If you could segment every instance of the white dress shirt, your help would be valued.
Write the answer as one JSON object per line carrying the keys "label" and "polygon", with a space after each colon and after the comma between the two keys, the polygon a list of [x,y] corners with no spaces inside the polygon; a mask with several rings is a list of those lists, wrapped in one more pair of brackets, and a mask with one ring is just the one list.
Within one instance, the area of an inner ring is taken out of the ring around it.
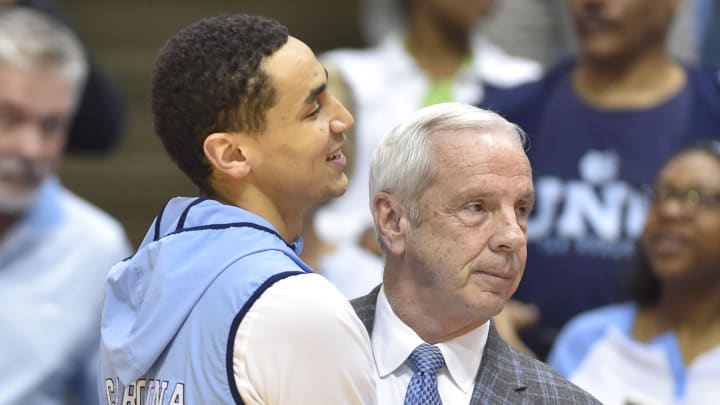
{"label": "white dress shirt", "polygon": [[318,273],[291,277],[279,281],[262,294],[246,315],[237,330],[233,356],[235,381],[245,404],[376,404],[376,397],[372,353],[367,331],[344,296],[327,280]]}
{"label": "white dress shirt", "polygon": [[[425,342],[394,313],[382,288],[379,292],[371,341],[377,370],[378,404],[402,404],[410,381],[414,373],[406,361],[411,352],[419,345]],[[489,322],[487,322],[466,334],[435,345],[442,353],[447,365],[438,371],[437,378],[440,396],[444,404],[469,404],[474,387],[476,375],[480,365],[482,354],[488,338]]]}

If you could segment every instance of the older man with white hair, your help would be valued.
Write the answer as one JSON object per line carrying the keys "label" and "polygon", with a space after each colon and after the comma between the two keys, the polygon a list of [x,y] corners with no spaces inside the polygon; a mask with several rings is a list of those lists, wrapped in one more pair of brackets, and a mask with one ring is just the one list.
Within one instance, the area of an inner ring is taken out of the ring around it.
{"label": "older man with white hair", "polygon": [[74,195],[61,185],[55,175],[62,155],[68,129],[87,71],[85,57],[76,38],[58,23],[31,10],[15,6],[1,6],[0,11],[0,295],[3,304],[0,308],[0,343],[4,349],[0,361],[0,404],[59,404],[68,402],[90,404],[97,402],[96,376],[103,280],[112,264],[129,254],[129,244],[119,223],[100,210]]}
{"label": "older man with white hair", "polygon": [[499,313],[517,288],[525,268],[528,219],[535,197],[530,164],[524,150],[524,132],[493,112],[458,103],[444,103],[421,109],[393,130],[380,144],[373,157],[370,174],[371,208],[381,247],[386,255],[383,284],[368,295],[353,301],[356,311],[370,333],[377,373],[378,402],[382,404],[599,404],[596,400],[542,363],[514,350],[500,338],[491,318]]}

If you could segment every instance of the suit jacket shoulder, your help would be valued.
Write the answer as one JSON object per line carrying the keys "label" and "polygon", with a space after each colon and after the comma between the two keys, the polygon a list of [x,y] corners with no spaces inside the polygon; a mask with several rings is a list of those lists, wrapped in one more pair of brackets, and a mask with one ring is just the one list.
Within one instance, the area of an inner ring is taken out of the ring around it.
{"label": "suit jacket shoulder", "polygon": [[[547,365],[515,350],[502,340],[491,320],[489,335],[480,366],[470,404],[475,405],[498,404],[526,405],[545,404],[565,404],[569,405],[584,404],[601,404],[596,399],[561,376]],[[370,335],[372,335],[376,304],[380,285],[366,295],[351,301],[354,309]]]}
{"label": "suit jacket shoulder", "polygon": [[508,345],[499,335],[492,321],[488,338],[476,380],[475,387],[470,405],[490,404],[601,404],[596,399],[564,378],[546,364],[517,351]]}
{"label": "suit jacket shoulder", "polygon": [[351,303],[358,317],[366,328],[369,336],[372,336],[376,304],[381,285],[377,285],[371,292],[364,296],[351,300]]}

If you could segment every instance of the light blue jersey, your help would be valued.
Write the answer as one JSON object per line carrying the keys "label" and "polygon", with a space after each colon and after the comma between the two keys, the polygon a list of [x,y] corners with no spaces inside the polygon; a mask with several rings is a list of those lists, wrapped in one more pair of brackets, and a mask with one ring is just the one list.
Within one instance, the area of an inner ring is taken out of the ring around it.
{"label": "light blue jersey", "polygon": [[233,377],[232,362],[234,336],[243,317],[258,297],[275,282],[289,276],[313,272],[298,258],[302,241],[286,244],[271,224],[262,218],[245,210],[213,200],[178,197],[170,200],[155,220],[136,254],[113,267],[107,281],[105,306],[103,316],[99,387],[101,403],[110,405],[131,404],[219,404],[242,403]]}

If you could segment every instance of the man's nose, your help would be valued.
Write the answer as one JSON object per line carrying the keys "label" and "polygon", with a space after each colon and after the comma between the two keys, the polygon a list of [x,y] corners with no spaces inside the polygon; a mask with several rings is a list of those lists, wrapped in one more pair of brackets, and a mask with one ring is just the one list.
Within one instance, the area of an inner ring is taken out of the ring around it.
{"label": "man's nose", "polygon": [[15,139],[14,140],[18,153],[25,158],[32,160],[41,156],[45,150],[45,138],[43,130],[40,126],[31,122],[27,122],[17,129],[16,133],[14,135]]}
{"label": "man's nose", "polygon": [[334,97],[332,97],[332,101],[334,104],[335,110],[334,118],[330,120],[330,128],[333,133],[340,133],[344,132],[350,128],[354,123],[354,119],[352,115],[345,107],[341,102]]}
{"label": "man's nose", "polygon": [[492,250],[508,252],[514,252],[519,250],[527,244],[527,235],[520,224],[514,210],[505,209],[500,212],[496,213],[497,228],[491,237],[489,243]]}

